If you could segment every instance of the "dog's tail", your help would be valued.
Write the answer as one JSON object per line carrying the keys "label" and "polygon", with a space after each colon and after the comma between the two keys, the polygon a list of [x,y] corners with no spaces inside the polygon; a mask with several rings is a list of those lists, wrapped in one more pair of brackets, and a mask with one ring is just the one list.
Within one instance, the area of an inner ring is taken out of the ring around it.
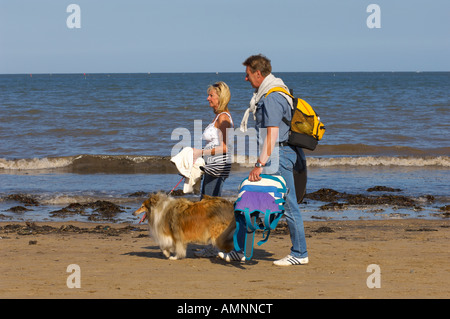
{"label": "dog's tail", "polygon": [[216,242],[216,246],[220,249],[226,252],[227,252],[231,251],[234,247],[234,245],[233,238],[236,227],[236,222],[234,218],[232,220],[226,229],[217,237]]}

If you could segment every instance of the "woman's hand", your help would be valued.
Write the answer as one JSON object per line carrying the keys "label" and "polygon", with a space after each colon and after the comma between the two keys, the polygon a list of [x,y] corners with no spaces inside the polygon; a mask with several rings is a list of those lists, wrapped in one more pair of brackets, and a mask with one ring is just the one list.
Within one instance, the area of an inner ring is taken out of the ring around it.
{"label": "woman's hand", "polygon": [[203,150],[201,149],[199,149],[193,148],[193,163],[195,163],[198,158],[201,157],[202,157]]}

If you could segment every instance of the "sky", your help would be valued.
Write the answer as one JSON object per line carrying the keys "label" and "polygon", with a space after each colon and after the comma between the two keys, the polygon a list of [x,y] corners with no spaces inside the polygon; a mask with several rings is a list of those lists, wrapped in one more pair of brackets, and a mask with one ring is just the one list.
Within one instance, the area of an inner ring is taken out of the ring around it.
{"label": "sky", "polygon": [[[224,0],[220,1],[190,0],[0,0],[0,74],[29,73],[111,73],[206,72],[244,72],[242,63],[249,55],[261,53],[271,59],[274,72],[397,71],[450,71],[450,0],[271,0]],[[78,5],[79,10],[67,10],[70,4]],[[367,10],[370,4],[377,4],[377,10]]]}

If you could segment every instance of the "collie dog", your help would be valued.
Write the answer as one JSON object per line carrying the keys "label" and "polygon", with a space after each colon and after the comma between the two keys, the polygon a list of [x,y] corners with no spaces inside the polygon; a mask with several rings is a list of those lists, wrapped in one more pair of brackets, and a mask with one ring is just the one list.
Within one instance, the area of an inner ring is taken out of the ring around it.
{"label": "collie dog", "polygon": [[[186,256],[187,243],[208,244],[212,244],[221,250],[226,251],[230,251],[233,247],[233,236],[236,225],[234,217],[234,206],[232,202],[219,197],[204,196],[201,201],[194,202],[184,198],[175,198],[162,193],[158,193],[150,196],[133,215],[137,216],[144,212],[145,214],[141,221],[147,219],[150,227],[150,236],[157,242],[165,256],[172,260],[180,259]],[[170,255],[175,252],[175,256]]]}

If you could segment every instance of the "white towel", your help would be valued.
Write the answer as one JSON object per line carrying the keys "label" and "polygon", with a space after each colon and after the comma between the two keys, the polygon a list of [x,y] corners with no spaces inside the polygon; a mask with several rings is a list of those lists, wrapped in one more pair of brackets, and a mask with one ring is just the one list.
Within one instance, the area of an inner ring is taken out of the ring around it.
{"label": "white towel", "polygon": [[[269,74],[264,80],[261,84],[259,88],[255,90],[255,91],[250,102],[249,108],[245,112],[243,118],[241,122],[240,129],[243,133],[247,131],[247,126],[248,118],[251,111],[255,120],[256,106],[257,104],[264,95],[271,89],[275,87],[281,87],[289,92],[288,88],[280,78],[276,78],[273,74]],[[293,109],[293,102],[291,97],[281,92],[277,92],[284,96]]]}
{"label": "white towel", "polygon": [[171,162],[173,162],[181,175],[185,176],[185,182],[183,188],[183,193],[191,193],[195,190],[199,190],[201,178],[203,171],[199,168],[205,165],[204,159],[200,156],[193,164],[193,149],[190,147],[185,147],[178,154],[171,158]]}

